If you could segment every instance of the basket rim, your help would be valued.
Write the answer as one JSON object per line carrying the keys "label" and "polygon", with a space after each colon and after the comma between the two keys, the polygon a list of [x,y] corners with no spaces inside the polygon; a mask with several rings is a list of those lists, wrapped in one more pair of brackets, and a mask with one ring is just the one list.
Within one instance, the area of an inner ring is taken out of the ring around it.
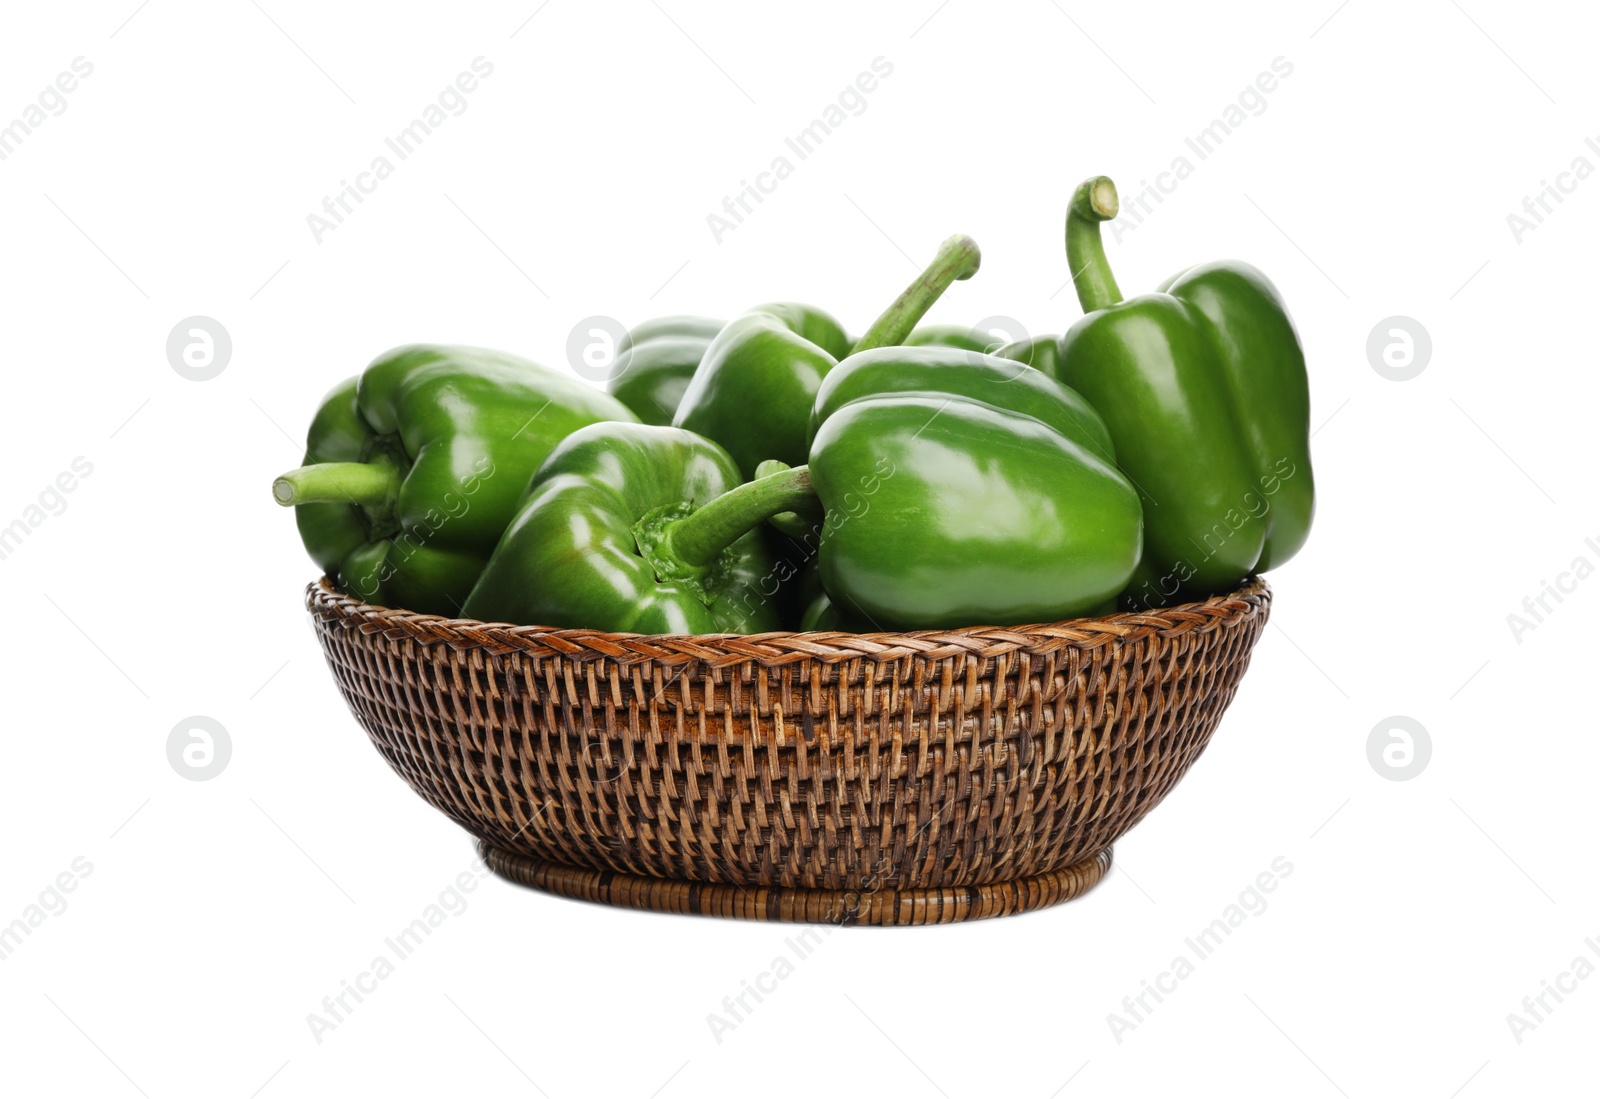
{"label": "basket rim", "polygon": [[914,656],[936,659],[964,655],[988,657],[1019,650],[1041,652],[1065,647],[1088,648],[1134,641],[1153,635],[1171,637],[1235,626],[1270,612],[1271,588],[1261,576],[1252,576],[1231,593],[1157,609],[1018,626],[977,626],[938,630],[860,633],[779,631],[757,634],[640,634],[485,622],[427,614],[372,604],[342,593],[326,574],[305,588],[305,608],[322,622],[362,633],[501,654],[517,652],[574,659],[604,659],[626,663],[653,661],[670,664],[698,661],[714,666],[754,661],[770,666],[809,660],[890,662]]}

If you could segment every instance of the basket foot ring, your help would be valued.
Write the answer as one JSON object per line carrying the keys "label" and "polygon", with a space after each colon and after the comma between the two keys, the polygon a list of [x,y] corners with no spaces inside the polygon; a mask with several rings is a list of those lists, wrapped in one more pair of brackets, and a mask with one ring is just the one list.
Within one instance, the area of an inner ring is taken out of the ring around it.
{"label": "basket foot ring", "polygon": [[477,851],[495,874],[511,882],[564,897],[619,907],[679,914],[755,920],[878,926],[906,926],[951,923],[1017,914],[1060,904],[1086,893],[1102,879],[1112,864],[1110,846],[1072,866],[1031,877],[977,885],[860,891],[770,886],[742,886],[637,876],[615,871],[576,868],[507,851],[480,840]]}

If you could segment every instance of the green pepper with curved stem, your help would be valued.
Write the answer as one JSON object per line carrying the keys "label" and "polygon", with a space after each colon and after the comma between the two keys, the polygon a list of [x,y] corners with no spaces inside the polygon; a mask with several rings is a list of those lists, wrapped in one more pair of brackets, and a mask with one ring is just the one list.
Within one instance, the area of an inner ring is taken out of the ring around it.
{"label": "green pepper with curved stem", "polygon": [[822,421],[812,442],[807,469],[827,514],[818,551],[823,585],[834,602],[854,609],[880,629],[937,628],[1050,621],[1097,613],[1126,586],[1140,558],[1142,522],[1138,496],[1116,466],[1050,423],[965,396],[937,393],[889,393],[844,403]]}
{"label": "green pepper with curved stem", "polygon": [[957,236],[945,241],[932,264],[878,319],[854,347],[838,322],[820,310],[794,305],[764,305],[734,320],[715,337],[691,380],[673,419],[673,425],[703,434],[725,447],[748,478],[762,460],[775,459],[796,465],[806,460],[808,414],[822,379],[850,351],[898,344],[952,281],[969,278],[979,268],[979,251],[971,238]]}
{"label": "green pepper with curved stem", "polygon": [[1113,182],[1102,175],[1077,187],[1066,220],[1066,252],[1085,315],[1061,338],[1056,376],[1085,396],[1106,421],[1121,465],[1140,492],[1145,510],[1146,552],[1126,601],[1137,606],[1157,606],[1181,593],[1203,596],[1228,591],[1249,575],[1283,564],[1306,542],[1314,511],[1314,489],[1309,450],[1309,396],[1304,356],[1295,328],[1277,291],[1261,272],[1241,262],[1214,262],[1189,268],[1170,278],[1155,293],[1124,301],[1105,255],[1099,224],[1116,216],[1118,204]]}
{"label": "green pepper with curved stem", "polygon": [[730,456],[716,443],[679,428],[607,422],[578,430],[559,445],[538,470],[528,495],[464,606],[467,616],[489,621],[650,634],[760,633],[780,629],[778,607],[763,585],[773,569],[758,528],[767,516],[806,502],[805,489],[773,492],[770,480],[743,485],[757,491],[732,498],[743,479]]}
{"label": "green pepper with curved stem", "polygon": [[616,357],[606,383],[607,392],[629,407],[642,423],[657,425],[670,424],[689,382],[711,342],[724,325],[722,321],[693,316],[671,316],[647,321],[629,330],[617,347]]}
{"label": "green pepper with curved stem", "polygon": [[578,428],[602,420],[633,420],[627,407],[572,377],[505,353],[468,347],[411,345],[379,355],[363,373],[340,384],[324,399],[309,428],[305,464],[274,481],[275,501],[296,508],[297,524],[309,555],[344,591],[367,601],[427,613],[456,614],[520,503],[536,466],[562,438]]}
{"label": "green pepper with curved stem", "polygon": [[[796,518],[816,522],[804,543],[814,547],[831,610],[814,600],[801,622],[816,628],[916,629],[1048,621],[1103,612],[1131,576],[1140,556],[1142,521],[1138,495],[1114,464],[1065,432],[1083,429],[1076,405],[1061,387],[1044,379],[1032,397],[1037,415],[1029,415],[948,390],[870,391],[831,403],[811,443],[808,466],[773,471],[756,483],[810,480],[816,499],[806,503],[798,493],[787,501]],[[914,372],[929,351],[961,361],[970,355],[959,350],[895,348],[863,353],[869,370],[900,356]],[[1048,411],[1043,396],[1054,391],[1058,407]],[[728,494],[736,500],[750,485]]]}
{"label": "green pepper with curved stem", "polygon": [[[946,406],[970,402],[988,411],[1034,421],[1097,458],[1100,466],[1115,469],[1115,452],[1106,425],[1083,397],[1036,370],[1000,358],[950,346],[880,347],[849,356],[824,378],[810,414],[811,438],[839,411],[872,398],[923,398],[934,410],[935,423]],[[873,612],[852,592],[831,589],[826,601],[806,590],[811,568],[818,566],[818,535],[824,528],[816,508],[772,518],[793,551],[780,556],[802,561],[797,589],[802,599],[802,629],[878,629]],[[1107,598],[1103,591],[1096,601],[1071,605],[1074,613],[1100,613]],[[764,462],[757,473],[778,470],[782,462]]]}

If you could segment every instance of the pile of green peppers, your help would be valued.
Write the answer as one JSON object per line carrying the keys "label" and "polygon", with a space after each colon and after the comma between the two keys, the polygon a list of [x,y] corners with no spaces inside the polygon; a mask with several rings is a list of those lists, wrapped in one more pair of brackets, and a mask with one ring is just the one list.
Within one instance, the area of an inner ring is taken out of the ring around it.
{"label": "pile of green peppers", "polygon": [[917,322],[953,283],[975,275],[980,257],[971,238],[956,236],[858,339],[825,310],[789,302],[761,305],[729,321],[671,316],[635,327],[622,342],[604,393],[568,374],[503,353],[458,346],[408,346],[387,353],[330,393],[311,422],[304,464],[274,481],[274,499],[294,508],[307,552],[343,591],[372,603],[476,620],[650,634],[762,633],[781,630],[876,631],[1028,624],[1157,607],[1225,592],[1290,558],[1305,543],[1313,513],[1307,373],[1299,338],[1277,291],[1257,269],[1234,261],[1185,268],[1149,294],[1124,301],[1106,257],[1099,227],[1118,213],[1113,182],[1096,176],[1075,189],[1066,217],[1065,254],[1084,314],[1064,334],[999,345],[987,332]]}

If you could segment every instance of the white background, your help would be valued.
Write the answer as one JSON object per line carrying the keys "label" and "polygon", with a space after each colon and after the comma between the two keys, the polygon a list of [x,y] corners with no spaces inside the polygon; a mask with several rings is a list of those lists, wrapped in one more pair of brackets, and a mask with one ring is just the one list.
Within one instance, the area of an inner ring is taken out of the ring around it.
{"label": "white background", "polygon": [[[18,517],[80,455],[94,470],[0,567],[7,614],[0,925],[20,916],[80,856],[93,870],[0,967],[0,1090],[25,1095],[654,1094],[1150,1095],[1206,1089],[1247,1095],[1490,1096],[1590,1092],[1600,979],[1586,979],[1518,1042],[1506,1017],[1572,967],[1600,926],[1595,860],[1594,578],[1518,638],[1506,618],[1581,557],[1600,565],[1594,488],[1595,241],[1600,179],[1587,179],[1519,242],[1506,219],[1600,135],[1594,23],[1576,5],[1466,1],[1096,5],[1077,2],[756,5],[659,0],[333,5],[287,0],[83,4],[7,6],[0,29],[0,123],[17,116],[80,55],[94,71],[0,166],[0,316],[6,351],[0,526]],[[950,292],[930,320],[1014,316],[1035,332],[1061,331],[1077,315],[1060,240],[1071,185],[1104,171],[1128,194],[1185,154],[1195,168],[1148,220],[1108,248],[1127,292],[1207,258],[1243,257],[1270,273],[1291,305],[1310,359],[1320,513],[1308,549],[1274,576],[1273,620],[1211,748],[1171,797],[1116,848],[1117,869],[1085,900],[1020,918],[929,930],[836,932],[720,1043],[706,1017],[769,967],[795,928],[652,916],[581,905],[485,880],[447,923],[319,1044],[306,1021],[472,863],[471,843],[384,767],[336,693],[300,606],[312,567],[267,485],[299,460],[304,428],[322,392],[390,345],[415,340],[478,342],[560,365],[579,319],[734,312],[774,297],[825,304],[858,332],[948,234],[968,231],[984,246],[983,272]],[[317,243],[305,219],[480,55],[494,73],[349,219]],[[716,241],[705,220],[881,55],[894,72],[737,230]],[[1259,911],[1119,1041],[1107,1021],[1281,855],[1294,867]],[[225,325],[234,353],[214,381],[185,381],[166,360],[168,331],[196,313]],[[234,751],[221,776],[195,783],[168,765],[168,732],[190,714],[221,722]],[[1432,358],[1414,381],[1388,381],[1368,361],[1368,333],[1396,314],[1431,332]],[[1422,723],[1433,753],[1419,777],[1397,782],[1369,763],[1368,737],[1393,714]],[[1184,146],[1280,56],[1294,72],[1204,162]]]}

